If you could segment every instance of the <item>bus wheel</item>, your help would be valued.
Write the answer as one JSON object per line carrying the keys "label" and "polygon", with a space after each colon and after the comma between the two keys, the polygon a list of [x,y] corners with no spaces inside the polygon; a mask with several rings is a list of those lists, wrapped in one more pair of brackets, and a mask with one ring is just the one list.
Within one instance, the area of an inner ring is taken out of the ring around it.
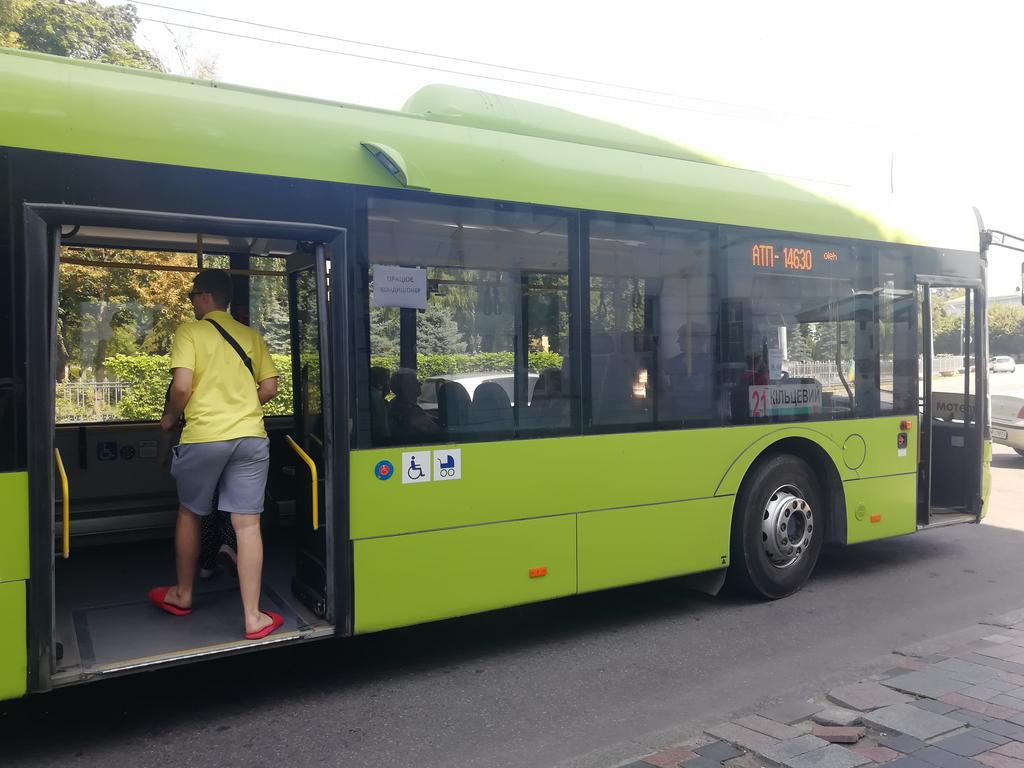
{"label": "bus wheel", "polygon": [[777,454],[758,462],[744,480],[737,498],[731,535],[729,578],[742,591],[772,599],[777,599],[795,592],[807,581],[817,561],[824,535],[824,504],[818,479],[806,462],[790,454]]}

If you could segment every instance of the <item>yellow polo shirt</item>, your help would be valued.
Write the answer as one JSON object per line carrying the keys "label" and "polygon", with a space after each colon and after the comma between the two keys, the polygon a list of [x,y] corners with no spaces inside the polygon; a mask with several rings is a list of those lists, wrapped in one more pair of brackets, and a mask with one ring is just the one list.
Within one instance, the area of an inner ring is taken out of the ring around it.
{"label": "yellow polo shirt", "polygon": [[206,316],[214,320],[232,336],[251,359],[255,375],[255,380],[237,353],[213,325],[205,320],[184,323],[176,330],[172,344],[170,368],[189,368],[193,373],[193,390],[184,412],[186,423],[180,443],[199,443],[229,440],[244,437],[266,437],[262,411],[257,394],[257,383],[278,376],[265,341],[258,332],[234,320],[226,311],[212,311]]}

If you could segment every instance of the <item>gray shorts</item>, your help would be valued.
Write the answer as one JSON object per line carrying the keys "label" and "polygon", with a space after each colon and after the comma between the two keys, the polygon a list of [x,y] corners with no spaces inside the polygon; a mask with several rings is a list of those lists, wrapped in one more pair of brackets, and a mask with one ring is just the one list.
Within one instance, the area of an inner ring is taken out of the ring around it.
{"label": "gray shorts", "polygon": [[197,515],[206,517],[212,510],[214,493],[219,490],[218,509],[237,514],[262,514],[269,466],[269,438],[246,437],[226,441],[183,444],[174,447],[171,472],[176,481],[179,503]]}

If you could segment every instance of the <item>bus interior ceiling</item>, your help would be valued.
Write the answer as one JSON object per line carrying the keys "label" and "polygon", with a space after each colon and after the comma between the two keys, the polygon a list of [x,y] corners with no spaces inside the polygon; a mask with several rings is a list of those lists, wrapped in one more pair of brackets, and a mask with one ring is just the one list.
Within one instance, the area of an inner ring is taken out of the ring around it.
{"label": "bus interior ceiling", "polygon": [[187,292],[200,267],[229,269],[233,277],[232,315],[264,334],[280,376],[280,395],[264,409],[271,446],[271,461],[263,519],[265,554],[262,605],[285,616],[284,633],[298,634],[325,623],[291,594],[297,556],[296,524],[297,464],[284,435],[294,432],[291,354],[297,322],[288,289],[288,273],[307,267],[314,261],[297,242],[109,228],[65,227],[62,233],[54,343],[55,407],[54,443],[66,474],[69,500],[70,557],[63,557],[63,491],[60,477],[55,475],[55,682],[148,659],[163,659],[202,649],[235,647],[242,644],[243,619],[236,577],[222,571],[196,583],[195,611],[185,620],[172,617],[148,603],[147,589],[175,582],[173,538],[178,505],[174,481],[158,458],[158,425],[170,377],[167,355],[176,325],[194,319]]}

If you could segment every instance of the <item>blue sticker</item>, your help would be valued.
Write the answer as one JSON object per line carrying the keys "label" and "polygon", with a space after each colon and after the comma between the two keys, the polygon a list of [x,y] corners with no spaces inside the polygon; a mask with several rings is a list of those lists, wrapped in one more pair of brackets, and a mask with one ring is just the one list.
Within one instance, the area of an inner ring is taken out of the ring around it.
{"label": "blue sticker", "polygon": [[387,460],[382,460],[376,464],[374,472],[376,477],[380,480],[386,480],[391,478],[394,473],[394,468],[392,463]]}
{"label": "blue sticker", "polygon": [[100,461],[113,461],[117,459],[118,455],[118,445],[116,441],[101,441],[96,444],[97,458]]}

